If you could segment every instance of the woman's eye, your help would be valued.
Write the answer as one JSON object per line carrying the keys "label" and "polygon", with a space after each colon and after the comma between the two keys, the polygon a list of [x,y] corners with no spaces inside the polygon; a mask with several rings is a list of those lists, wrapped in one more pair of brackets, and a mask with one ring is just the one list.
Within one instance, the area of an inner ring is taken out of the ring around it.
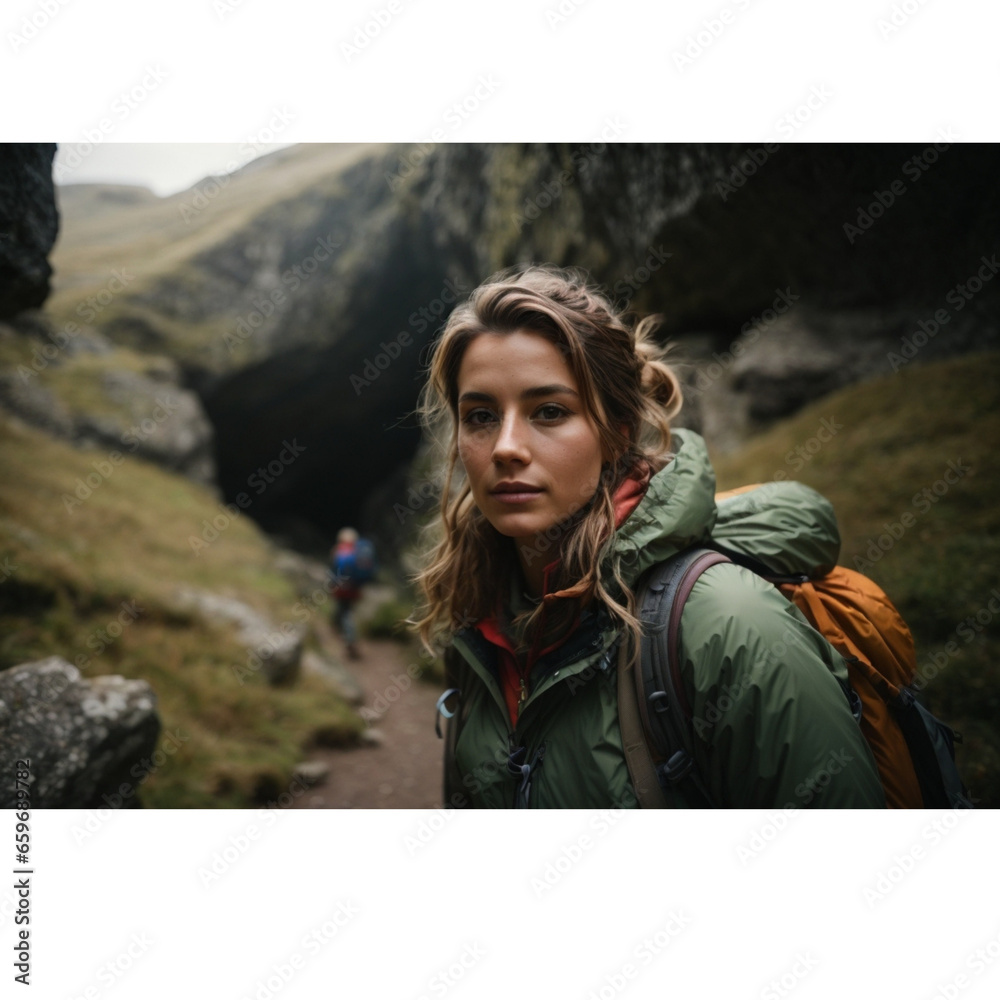
{"label": "woman's eye", "polygon": [[496,419],[490,411],[483,409],[470,410],[463,418],[463,423],[473,427],[482,426]]}
{"label": "woman's eye", "polygon": [[562,407],[556,404],[545,404],[536,411],[536,416],[543,420],[556,420],[566,415],[567,411]]}

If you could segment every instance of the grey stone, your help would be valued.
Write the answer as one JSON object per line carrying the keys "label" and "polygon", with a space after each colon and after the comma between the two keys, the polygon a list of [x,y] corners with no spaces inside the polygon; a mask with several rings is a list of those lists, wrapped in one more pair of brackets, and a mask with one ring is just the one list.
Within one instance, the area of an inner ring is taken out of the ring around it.
{"label": "grey stone", "polygon": [[372,746],[382,746],[385,742],[385,736],[383,731],[373,727],[368,727],[361,731],[359,737],[360,743]]}
{"label": "grey stone", "polygon": [[234,598],[188,587],[177,589],[176,598],[182,608],[196,610],[205,620],[218,625],[236,625],[238,639],[247,649],[247,663],[237,665],[250,672],[261,670],[269,683],[276,686],[292,684],[299,676],[302,658],[304,631],[301,626],[286,621],[279,627],[247,604]]}
{"label": "grey stone", "polygon": [[319,677],[327,683],[332,691],[349,704],[356,706],[363,704],[365,697],[364,690],[354,675],[343,665],[331,661],[310,650],[303,652],[302,667],[304,673]]}
{"label": "grey stone", "polygon": [[155,751],[161,725],[156,709],[156,696],[147,682],[110,675],[84,680],[76,667],[56,656],[0,671],[0,767],[7,779],[0,783],[0,808],[13,808],[17,803],[12,776],[18,759],[30,759],[29,795],[32,808],[89,808],[106,806],[118,796],[128,805],[135,805],[138,786],[150,767],[135,768]]}
{"label": "grey stone", "polygon": [[294,769],[293,776],[309,787],[324,782],[328,776],[330,770],[329,765],[322,761],[314,760],[299,763]]}
{"label": "grey stone", "polygon": [[[143,373],[116,366],[110,341],[89,327],[81,327],[73,337],[59,339],[50,318],[38,313],[25,313],[8,324],[0,324],[0,338],[26,338],[40,350],[55,344],[63,345],[50,357],[41,356],[40,373],[49,367],[73,369],[74,358],[87,353],[107,358],[107,367],[99,377],[98,386],[107,401],[109,412],[79,411],[55,395],[37,376],[24,377],[17,368],[0,369],[0,406],[27,423],[80,447],[137,456],[178,472],[203,485],[215,486],[216,472],[213,450],[213,429],[197,394],[180,386],[181,374],[177,363],[169,359],[154,356],[145,361]],[[78,379],[94,378],[90,371],[78,372]]]}

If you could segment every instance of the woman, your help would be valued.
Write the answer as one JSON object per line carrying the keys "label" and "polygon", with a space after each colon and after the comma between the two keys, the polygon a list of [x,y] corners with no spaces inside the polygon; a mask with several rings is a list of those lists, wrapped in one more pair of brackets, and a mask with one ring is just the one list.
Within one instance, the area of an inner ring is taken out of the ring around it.
{"label": "woman", "polygon": [[[622,745],[613,650],[620,637],[636,650],[640,629],[634,602],[637,579],[650,567],[717,532],[738,543],[739,529],[718,514],[714,475],[701,437],[669,427],[681,404],[680,386],[652,337],[652,317],[630,330],[606,298],[574,271],[534,266],[496,274],[453,311],[434,350],[422,410],[426,428],[446,449],[440,536],[418,578],[427,604],[414,623],[428,649],[444,639],[450,683],[461,693],[451,700],[445,782],[445,806],[616,807],[638,804]],[[693,589],[681,617],[682,676],[699,730],[694,759],[714,804],[733,807],[883,806],[884,799],[874,763],[845,696],[847,671],[841,658],[772,585],[729,562],[706,570]],[[765,550],[784,572],[794,563],[835,563],[838,538],[819,495],[790,483],[792,487],[784,539],[762,539]],[[671,805],[700,805],[679,787],[667,793]],[[754,505],[742,503],[736,520],[753,519]],[[825,538],[813,537],[824,518],[832,525]],[[803,498],[817,510],[801,510]]]}

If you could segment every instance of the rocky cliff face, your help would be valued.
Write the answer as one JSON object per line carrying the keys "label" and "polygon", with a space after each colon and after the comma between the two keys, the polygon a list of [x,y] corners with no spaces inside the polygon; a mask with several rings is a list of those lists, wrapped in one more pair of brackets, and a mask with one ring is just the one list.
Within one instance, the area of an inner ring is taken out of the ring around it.
{"label": "rocky cliff face", "polygon": [[[957,321],[919,353],[921,358],[997,341],[997,297],[991,285],[963,303],[963,316],[946,298],[994,253],[998,218],[994,149],[941,144],[934,146],[536,145],[446,145],[435,147],[295,147],[227,179],[207,181],[169,200],[116,199],[113,207],[118,256],[133,265],[138,277],[103,309],[99,328],[114,342],[173,356],[212,420],[220,486],[229,499],[244,493],[252,517],[292,538],[321,540],[345,522],[375,520],[364,499],[375,497],[383,519],[407,494],[402,469],[417,447],[414,407],[427,346],[456,298],[497,268],[532,259],[585,266],[622,306],[664,313],[664,334],[675,340],[691,392],[685,421],[704,427],[722,447],[844,382],[887,370],[891,353],[942,307]],[[99,271],[84,280],[80,254],[56,256],[79,285],[97,286]],[[100,213],[89,198],[87,220],[100,226]],[[64,313],[75,303],[62,294]]]}
{"label": "rocky cliff face", "polygon": [[52,168],[56,144],[2,144],[0,148],[0,320],[11,318],[23,310],[41,305],[48,296],[51,272],[48,257],[56,238],[59,221],[55,203]]}

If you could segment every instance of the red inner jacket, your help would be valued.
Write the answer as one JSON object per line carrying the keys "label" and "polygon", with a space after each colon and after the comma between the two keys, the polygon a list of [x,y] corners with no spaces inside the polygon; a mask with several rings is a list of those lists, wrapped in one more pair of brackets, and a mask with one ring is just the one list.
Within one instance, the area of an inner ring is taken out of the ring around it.
{"label": "red inner jacket", "polygon": [[[501,629],[498,615],[478,621],[475,626],[484,637],[498,648],[498,670],[501,687],[513,726],[517,724],[522,677],[526,683],[537,660],[566,641],[579,624],[579,615],[569,629],[556,641],[541,650],[533,646],[527,652],[523,666],[519,662],[513,642]],[[645,494],[651,474],[651,468],[640,466],[630,478],[626,478],[615,492],[613,499],[616,518],[616,529],[620,527],[637,506]],[[544,568],[542,595],[553,599],[562,596],[564,592],[560,591],[549,593],[550,581],[560,562],[558,558]]]}

